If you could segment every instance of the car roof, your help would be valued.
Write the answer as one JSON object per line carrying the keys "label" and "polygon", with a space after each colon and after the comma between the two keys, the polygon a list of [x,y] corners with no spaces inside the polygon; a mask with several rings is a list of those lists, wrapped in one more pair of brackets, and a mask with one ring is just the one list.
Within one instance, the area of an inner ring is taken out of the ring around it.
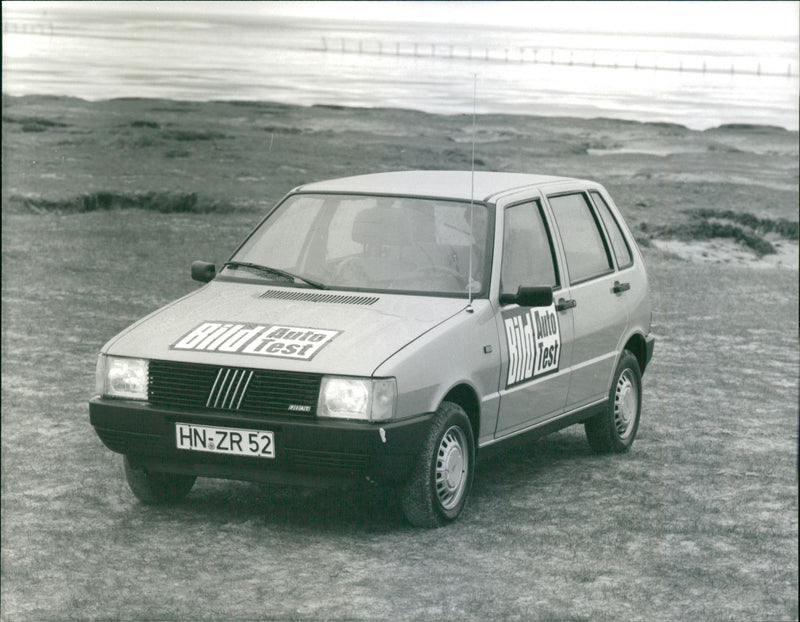
{"label": "car roof", "polygon": [[518,173],[475,171],[473,179],[471,171],[398,171],[361,175],[311,183],[295,189],[296,192],[320,192],[415,196],[446,199],[486,201],[498,194],[561,181],[573,181],[572,178]]}

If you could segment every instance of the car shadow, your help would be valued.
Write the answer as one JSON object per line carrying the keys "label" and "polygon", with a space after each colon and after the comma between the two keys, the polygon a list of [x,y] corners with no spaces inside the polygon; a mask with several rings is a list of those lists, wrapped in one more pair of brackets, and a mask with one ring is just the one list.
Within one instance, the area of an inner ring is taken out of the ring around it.
{"label": "car shadow", "polygon": [[[316,532],[339,533],[384,533],[413,528],[405,521],[397,490],[367,483],[338,488],[310,488],[201,478],[187,497],[176,505],[156,507],[138,506],[138,511],[152,512],[152,516],[223,525],[234,523],[256,522],[266,526],[307,528]],[[516,488],[528,485],[563,462],[573,463],[593,456],[582,432],[565,430],[537,439],[521,436],[479,451],[469,515],[479,513],[482,502],[504,503],[503,496],[514,497]]]}
{"label": "car shadow", "polygon": [[178,504],[182,511],[204,516],[207,521],[223,523],[256,521],[265,525],[303,527],[325,532],[380,531],[392,531],[405,526],[399,501],[392,490],[367,483],[344,487],[320,488],[262,484],[222,480],[199,479],[189,496]]}
{"label": "car shadow", "polygon": [[526,479],[540,470],[547,469],[564,460],[574,461],[582,457],[594,456],[586,440],[582,426],[575,426],[540,438],[523,435],[509,439],[500,444],[486,447],[479,451],[477,477],[489,484],[493,478],[501,477],[505,483],[511,478]]}

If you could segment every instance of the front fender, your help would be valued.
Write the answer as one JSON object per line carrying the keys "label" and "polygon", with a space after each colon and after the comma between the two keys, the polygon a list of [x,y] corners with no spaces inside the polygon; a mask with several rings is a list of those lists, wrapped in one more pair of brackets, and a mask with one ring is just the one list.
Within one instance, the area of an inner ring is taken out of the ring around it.
{"label": "front fender", "polygon": [[498,410],[498,391],[501,362],[498,335],[493,309],[488,300],[475,300],[472,305],[405,346],[377,368],[374,375],[380,377],[393,376],[397,378],[398,390],[397,418],[409,417],[421,412],[434,412],[452,389],[460,385],[468,386],[477,396],[480,411],[479,438],[494,431]]}

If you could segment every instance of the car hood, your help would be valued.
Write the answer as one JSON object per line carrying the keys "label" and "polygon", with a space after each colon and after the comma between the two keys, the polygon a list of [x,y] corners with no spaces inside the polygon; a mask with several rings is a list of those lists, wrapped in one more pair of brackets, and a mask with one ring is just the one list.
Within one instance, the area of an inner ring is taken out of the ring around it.
{"label": "car hood", "polygon": [[103,352],[112,355],[240,367],[277,369],[306,372],[369,376],[383,362],[419,336],[466,308],[468,303],[464,299],[428,296],[314,290],[263,286],[256,284],[217,280],[144,318],[118,335],[103,348]]}

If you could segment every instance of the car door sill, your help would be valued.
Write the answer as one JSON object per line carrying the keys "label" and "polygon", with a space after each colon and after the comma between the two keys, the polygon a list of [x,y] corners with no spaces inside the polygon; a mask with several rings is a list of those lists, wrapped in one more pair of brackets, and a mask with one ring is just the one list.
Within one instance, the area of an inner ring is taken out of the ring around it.
{"label": "car door sill", "polygon": [[602,399],[595,402],[556,416],[549,419],[515,431],[503,436],[495,438],[479,445],[479,448],[484,448],[517,436],[525,434],[530,434],[532,439],[541,437],[564,428],[581,422],[593,416],[601,413],[605,408],[607,404],[607,399]]}

